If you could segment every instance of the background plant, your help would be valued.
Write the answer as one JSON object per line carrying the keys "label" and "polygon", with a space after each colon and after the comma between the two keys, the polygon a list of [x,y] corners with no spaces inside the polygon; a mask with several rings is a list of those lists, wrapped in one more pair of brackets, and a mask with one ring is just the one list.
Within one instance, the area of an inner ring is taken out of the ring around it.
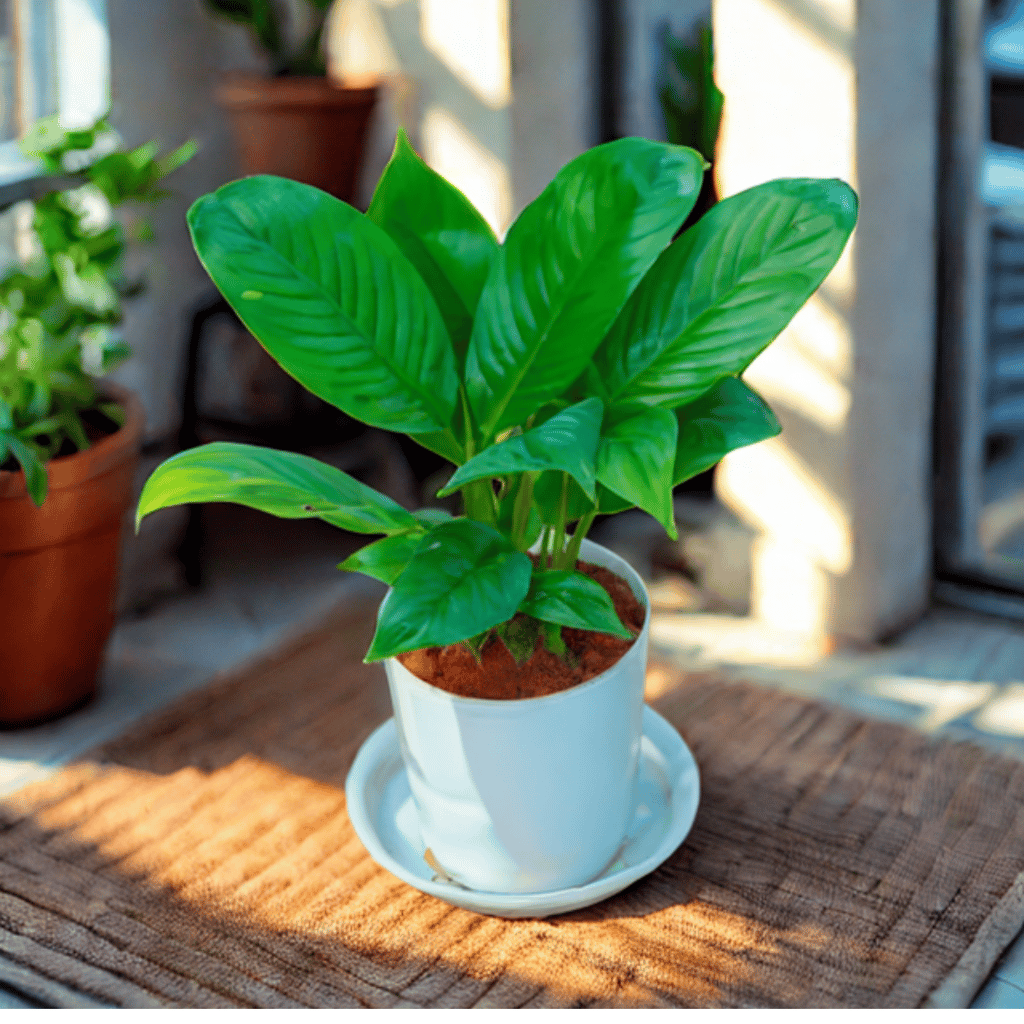
{"label": "background plant", "polygon": [[[117,140],[105,118],[85,130],[64,131],[54,116],[39,122],[21,144],[25,153],[40,160],[47,174],[72,174],[79,186],[47,192],[33,203],[34,255],[9,269],[0,280],[0,467],[13,468],[15,461],[23,468],[30,497],[39,506],[45,499],[47,480],[44,464],[67,446],[79,451],[89,447],[85,417],[105,419],[111,427],[123,422],[120,406],[103,400],[93,379],[120,364],[131,352],[115,328],[122,318],[121,298],[140,286],[125,279],[122,264],[126,240],[124,228],[110,214],[125,202],[154,202],[167,195],[156,187],[160,180],[191,157],[196,147],[192,142],[157,160],[158,146],[152,142],[127,152],[112,150]],[[145,221],[140,237],[152,236]]]}
{"label": "background plant", "polygon": [[307,31],[305,37],[290,45],[282,13],[285,9],[280,0],[206,0],[207,7],[215,13],[249,28],[258,44],[267,53],[272,72],[275,76],[292,75],[325,76],[326,66],[323,48],[323,37],[328,12],[334,0],[304,0],[303,6],[307,8]]}
{"label": "background plant", "polygon": [[572,160],[513,224],[502,245],[463,194],[421,162],[401,134],[366,215],[314,188],[278,178],[254,176],[199,199],[188,215],[199,258],[242,320],[281,365],[315,394],[371,426],[403,432],[458,467],[439,495],[460,491],[465,513],[457,519],[435,509],[411,512],[332,467],[300,455],[231,444],[212,444],[178,454],[158,468],[144,487],[136,517],[176,502],[230,500],[288,518],[318,517],[345,529],[385,535],[341,563],[390,584],[366,661],[423,647],[465,642],[477,655],[490,632],[496,630],[519,661],[530,654],[539,633],[551,650],[565,654],[561,626],[629,636],[602,587],[574,569],[581,542],[596,515],[639,506],[675,537],[671,489],[735,449],[779,432],[772,411],[739,377],[750,361],[774,339],[834,266],[856,221],[857,199],[848,185],[836,180],[795,179],[770,182],[724,200],[673,242],[699,193],[705,162],[691,149],[629,137],[597,147]]}

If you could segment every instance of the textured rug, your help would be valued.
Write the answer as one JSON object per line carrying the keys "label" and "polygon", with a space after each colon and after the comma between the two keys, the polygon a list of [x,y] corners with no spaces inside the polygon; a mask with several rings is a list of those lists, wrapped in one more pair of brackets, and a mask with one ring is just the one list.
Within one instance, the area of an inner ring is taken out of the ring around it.
{"label": "textured rug", "polygon": [[942,742],[798,698],[716,676],[660,677],[655,707],[681,730],[702,768],[702,802],[692,834],[662,868],[602,905],[548,920],[504,921],[453,908],[402,883],[370,861],[348,822],[343,791],[346,772],[362,740],[391,713],[382,669],[359,663],[372,631],[370,608],[335,619],[271,659],[188,697],[51,778],[11,795],[0,806],[0,979],[52,1006],[428,1006],[675,1006],[786,1007],[966,1005],[1024,919],[1024,766],[969,745]]}

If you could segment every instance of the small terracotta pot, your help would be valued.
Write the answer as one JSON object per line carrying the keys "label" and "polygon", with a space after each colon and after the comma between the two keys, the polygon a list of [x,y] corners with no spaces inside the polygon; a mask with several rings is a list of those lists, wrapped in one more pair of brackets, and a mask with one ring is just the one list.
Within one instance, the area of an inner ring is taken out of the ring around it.
{"label": "small terracotta pot", "polygon": [[343,87],[324,77],[268,77],[237,75],[224,79],[216,90],[217,99],[229,114],[244,175],[273,174],[313,185],[345,201],[352,202],[358,180],[368,126],[378,91],[377,85],[357,88]]}
{"label": "small terracotta pot", "polygon": [[47,466],[48,492],[44,505],[37,509],[27,494],[22,472],[0,471],[0,725],[22,725],[54,717],[86,701],[95,691],[100,663],[114,620],[119,548],[125,515],[131,501],[144,421],[142,406],[132,393],[105,383],[104,391],[126,409],[125,425],[117,432],[98,441],[85,451],[52,460]]}

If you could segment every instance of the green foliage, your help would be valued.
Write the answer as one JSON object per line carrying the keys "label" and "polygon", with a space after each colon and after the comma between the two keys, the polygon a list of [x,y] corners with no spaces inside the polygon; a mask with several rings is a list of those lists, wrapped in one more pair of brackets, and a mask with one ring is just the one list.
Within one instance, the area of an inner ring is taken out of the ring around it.
{"label": "green foliage", "polygon": [[421,162],[401,134],[367,216],[307,186],[264,177],[234,183],[197,202],[188,216],[197,253],[226,297],[270,354],[311,390],[367,424],[407,433],[458,467],[439,495],[460,491],[465,514],[455,519],[434,510],[405,512],[343,474],[295,456],[211,444],[180,455],[158,468],[144,488],[138,515],[182,501],[229,499],[288,516],[315,515],[351,529],[386,534],[341,563],[390,584],[367,661],[427,646],[463,642],[476,658],[495,635],[521,663],[540,641],[566,659],[563,626],[629,636],[604,589],[575,568],[582,540],[596,515],[636,506],[653,515],[673,537],[672,488],[739,447],[770,437],[780,429],[768,406],[738,378],[751,360],[779,333],[836,262],[856,222],[857,196],[841,181],[777,180],[725,201],[673,242],[700,189],[703,161],[693,150],[634,138],[598,146],[569,163],[515,222],[501,246],[462,194]]}
{"label": "green foliage", "polygon": [[122,421],[118,406],[102,401],[94,381],[124,360],[130,352],[116,328],[122,317],[121,300],[140,286],[125,279],[122,266],[126,232],[112,217],[112,210],[128,201],[153,203],[165,195],[156,185],[195,153],[195,144],[188,143],[159,160],[154,142],[129,151],[109,150],[117,140],[105,118],[86,129],[67,131],[54,116],[39,121],[21,143],[26,155],[37,158],[48,173],[74,175],[81,183],[75,187],[51,191],[34,201],[33,227],[37,251],[30,259],[7,270],[0,282],[0,466],[13,460],[24,469],[29,495],[40,506],[46,495],[45,462],[69,445],[79,450],[89,447],[85,418],[112,426]]}
{"label": "green foliage", "polygon": [[710,24],[702,23],[697,28],[692,40],[674,37],[666,24],[660,33],[663,61],[659,76],[658,93],[668,139],[675,144],[691,146],[697,150],[710,162],[714,161],[725,98],[714,81],[714,52],[712,30]]}
{"label": "green foliage", "polygon": [[333,0],[307,0],[311,25],[308,35],[293,46],[289,46],[282,24],[280,0],[206,0],[207,6],[213,13],[249,28],[259,46],[267,53],[273,75],[297,75],[322,76],[327,74],[323,51],[323,36],[327,14]]}

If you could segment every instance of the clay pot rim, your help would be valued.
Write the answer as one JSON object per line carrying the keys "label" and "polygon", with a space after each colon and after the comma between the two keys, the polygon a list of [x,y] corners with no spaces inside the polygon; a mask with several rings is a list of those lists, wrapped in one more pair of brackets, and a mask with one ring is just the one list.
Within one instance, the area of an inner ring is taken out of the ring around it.
{"label": "clay pot rim", "polygon": [[[133,391],[105,380],[98,386],[102,395],[118,403],[125,410],[125,422],[119,429],[95,442],[88,449],[52,459],[46,463],[48,482],[48,493],[76,488],[87,480],[104,474],[123,460],[123,452],[137,446],[141,439],[145,421],[144,409],[139,398]],[[15,500],[28,497],[23,473],[19,470],[0,470],[0,500]]]}
{"label": "clay pot rim", "polygon": [[288,76],[274,77],[252,73],[235,72],[224,75],[216,85],[215,94],[219,103],[228,110],[277,109],[312,107],[339,107],[360,106],[373,101],[379,90],[379,81],[348,85],[326,76]]}
{"label": "clay pot rim", "polygon": [[[406,667],[395,656],[383,660],[390,661],[407,674],[417,687],[427,696],[438,701],[455,703],[465,706],[495,709],[508,706],[509,712],[528,703],[549,702],[572,699],[577,695],[607,680],[618,668],[624,659],[631,655],[639,642],[649,633],[651,614],[651,604],[647,587],[639,573],[623,558],[601,545],[584,537],[579,555],[582,560],[587,546],[598,549],[624,565],[635,575],[640,584],[643,594],[642,601],[645,607],[644,623],[631,646],[611,665],[601,673],[588,680],[557,692],[538,696],[510,699],[467,697],[449,692],[422,679]],[[618,575],[617,566],[603,566]],[[623,576],[628,585],[630,580]]]}

